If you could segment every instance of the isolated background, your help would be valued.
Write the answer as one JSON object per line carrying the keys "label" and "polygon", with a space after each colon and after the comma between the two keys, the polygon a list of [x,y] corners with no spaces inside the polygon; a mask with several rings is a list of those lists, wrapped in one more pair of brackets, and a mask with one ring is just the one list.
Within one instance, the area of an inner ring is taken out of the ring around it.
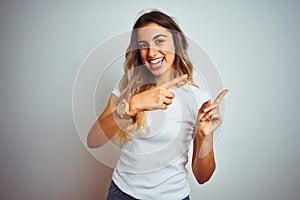
{"label": "isolated background", "polygon": [[197,185],[194,179],[190,176],[192,188],[191,199],[300,199],[300,182],[299,119],[300,111],[298,106],[300,86],[298,77],[300,73],[299,59],[300,45],[299,1],[196,1],[106,1],[2,1],[0,3],[0,165],[0,199],[79,199],[104,199],[110,179],[111,170],[92,157],[82,145],[75,128],[72,115],[72,87],[77,71],[89,52],[99,43],[111,36],[130,29],[138,12],[145,8],[158,8],[174,16],[186,34],[205,49],[218,68],[225,86],[231,90],[226,99],[226,113],[222,135],[215,149],[216,154],[217,168],[211,180],[206,185]]}

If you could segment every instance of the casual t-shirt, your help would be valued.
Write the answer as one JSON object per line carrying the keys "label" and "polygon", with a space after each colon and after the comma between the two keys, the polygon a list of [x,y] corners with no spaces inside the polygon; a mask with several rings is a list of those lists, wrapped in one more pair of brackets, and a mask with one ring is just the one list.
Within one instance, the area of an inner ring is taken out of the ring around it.
{"label": "casual t-shirt", "polygon": [[[149,200],[155,199],[168,200],[184,199],[190,192],[190,187],[187,178],[187,170],[185,165],[188,161],[188,153],[190,145],[193,139],[195,127],[197,121],[198,111],[202,104],[210,99],[210,95],[206,92],[194,86],[186,84],[184,86],[171,90],[175,95],[170,106],[165,110],[158,110],[148,111],[147,119],[148,127],[144,128],[143,131],[138,131],[130,133],[132,140],[125,144],[122,148],[122,153],[119,159],[116,167],[113,173],[113,180],[118,187],[124,192],[138,199]],[[117,83],[112,93],[119,97],[120,93]]]}

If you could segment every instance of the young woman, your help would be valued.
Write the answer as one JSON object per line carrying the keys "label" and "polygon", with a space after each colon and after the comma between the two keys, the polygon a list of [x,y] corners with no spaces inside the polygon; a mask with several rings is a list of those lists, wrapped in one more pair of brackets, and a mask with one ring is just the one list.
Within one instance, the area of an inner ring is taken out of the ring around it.
{"label": "young woman", "polygon": [[221,116],[219,112],[219,103],[228,91],[224,89],[212,103],[208,94],[193,83],[193,67],[188,58],[187,51],[188,44],[180,28],[171,17],[159,11],[151,11],[140,16],[135,23],[131,35],[130,43],[126,53],[125,72],[119,83],[114,89],[107,105],[103,112],[90,130],[88,136],[88,146],[92,148],[100,147],[112,138],[116,138],[117,143],[123,150],[113,174],[112,180],[107,199],[111,200],[120,199],[189,199],[190,188],[187,179],[187,171],[185,166],[188,160],[188,149],[192,141],[194,145],[192,159],[192,171],[197,181],[202,184],[209,180],[215,169],[215,164],[213,148],[213,133],[221,124]]}

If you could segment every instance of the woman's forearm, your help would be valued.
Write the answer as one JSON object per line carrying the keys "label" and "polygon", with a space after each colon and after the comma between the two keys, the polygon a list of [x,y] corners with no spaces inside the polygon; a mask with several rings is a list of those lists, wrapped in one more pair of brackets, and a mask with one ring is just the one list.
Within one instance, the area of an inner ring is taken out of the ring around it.
{"label": "woman's forearm", "polygon": [[116,112],[116,107],[117,97],[113,95],[112,95],[107,106],[104,111],[98,118],[94,123],[90,130],[89,131],[87,139],[87,144],[90,148],[94,148],[99,147],[103,145],[113,137],[116,133],[122,129],[122,130],[132,121],[129,119],[124,119],[119,116]]}
{"label": "woman's forearm", "polygon": [[202,184],[208,181],[211,177],[214,172],[216,166],[215,161],[213,147],[213,135],[211,135],[203,139],[196,135],[194,139],[194,149],[193,154],[192,167],[193,173],[198,182],[198,183]]}
{"label": "woman's forearm", "polygon": [[101,146],[111,139],[118,130],[117,124],[114,121],[113,113],[110,114],[103,119],[101,119],[101,116],[95,121],[93,125],[89,131],[87,139],[87,143],[90,148],[95,148]]}

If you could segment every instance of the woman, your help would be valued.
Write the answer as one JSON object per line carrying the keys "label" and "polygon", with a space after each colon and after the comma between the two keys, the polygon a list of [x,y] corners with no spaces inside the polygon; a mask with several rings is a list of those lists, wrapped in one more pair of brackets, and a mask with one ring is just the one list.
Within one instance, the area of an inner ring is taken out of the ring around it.
{"label": "woman", "polygon": [[215,164],[213,148],[213,133],[221,124],[221,116],[219,112],[219,103],[228,91],[224,89],[212,103],[207,92],[200,89],[194,84],[192,76],[193,67],[187,56],[187,41],[180,28],[171,17],[159,11],[151,11],[140,16],[135,23],[131,35],[130,43],[126,53],[125,72],[119,83],[114,89],[105,109],[88,133],[88,146],[92,148],[99,147],[113,138],[117,138],[117,144],[122,147],[122,153],[118,161],[117,167],[114,171],[107,199],[189,199],[190,188],[187,179],[187,171],[185,167],[188,160],[188,149],[192,141],[194,145],[192,161],[192,171],[197,181],[202,184],[209,180],[215,169]]}

